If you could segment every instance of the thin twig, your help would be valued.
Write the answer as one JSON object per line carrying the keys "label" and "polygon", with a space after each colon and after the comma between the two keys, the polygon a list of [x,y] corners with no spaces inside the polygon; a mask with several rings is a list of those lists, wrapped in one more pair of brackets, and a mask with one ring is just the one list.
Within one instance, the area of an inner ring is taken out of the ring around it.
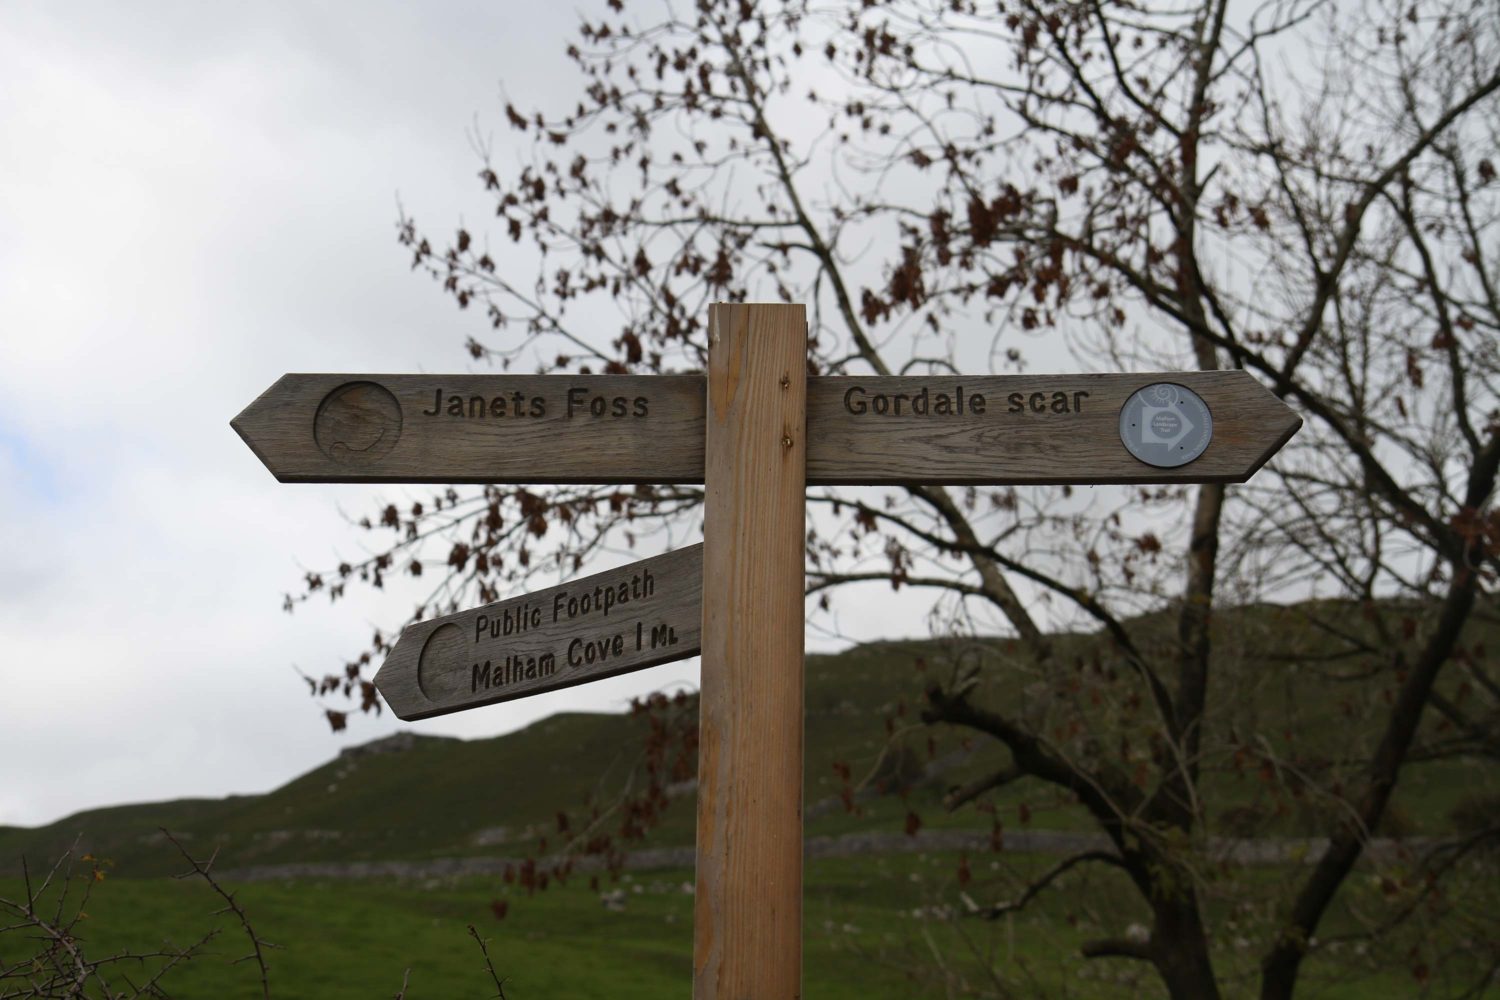
{"label": "thin twig", "polygon": [[497,989],[496,1000],[505,1000],[503,981],[497,974],[490,957],[485,940],[481,938],[473,924],[468,924],[468,932],[478,944],[485,959],[486,968]]}
{"label": "thin twig", "polygon": [[264,954],[264,949],[276,946],[260,939],[249,920],[248,916],[232,894],[223,888],[211,875],[211,868],[217,856],[217,849],[206,862],[200,862],[193,858],[182,844],[166,828],[159,828],[162,833],[192,867],[192,871],[175,876],[178,880],[196,875],[202,878],[226,903],[225,909],[218,912],[234,912],[253,947],[253,953],[236,960],[236,964],[253,958],[258,965],[263,998],[270,1000],[269,973]]}

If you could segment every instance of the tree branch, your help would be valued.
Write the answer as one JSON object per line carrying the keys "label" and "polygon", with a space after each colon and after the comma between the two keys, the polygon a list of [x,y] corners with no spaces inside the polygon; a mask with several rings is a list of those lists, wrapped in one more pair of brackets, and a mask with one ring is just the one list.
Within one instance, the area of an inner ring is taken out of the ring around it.
{"label": "tree branch", "polygon": [[1089,862],[1103,863],[1123,870],[1125,865],[1118,855],[1104,851],[1088,851],[1069,857],[1055,866],[1038,879],[1031,882],[1020,897],[1013,901],[993,904],[989,907],[977,909],[973,914],[987,920],[995,920],[1002,916],[1020,911],[1060,876],[1078,865]]}

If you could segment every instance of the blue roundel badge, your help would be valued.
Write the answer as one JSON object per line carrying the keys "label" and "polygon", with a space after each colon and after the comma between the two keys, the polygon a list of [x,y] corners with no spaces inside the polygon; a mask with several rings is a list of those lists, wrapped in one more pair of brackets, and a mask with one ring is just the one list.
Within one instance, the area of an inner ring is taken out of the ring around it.
{"label": "blue roundel badge", "polygon": [[1139,460],[1156,467],[1169,468],[1185,465],[1203,454],[1212,439],[1212,417],[1207,405],[1198,395],[1186,387],[1172,383],[1156,383],[1141,389],[1128,398],[1120,413],[1119,422],[1120,437],[1128,451]]}

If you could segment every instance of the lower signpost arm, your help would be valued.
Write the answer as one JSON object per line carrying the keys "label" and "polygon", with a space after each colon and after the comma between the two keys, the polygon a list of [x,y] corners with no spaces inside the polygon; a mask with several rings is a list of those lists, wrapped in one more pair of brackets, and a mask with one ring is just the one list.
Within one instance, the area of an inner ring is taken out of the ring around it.
{"label": "lower signpost arm", "polygon": [[792,1000],[801,994],[802,902],[802,796],[804,740],[804,563],[806,363],[806,319],[802,305],[716,305],[711,308],[705,468],[706,492],[693,997],[697,1000]]}

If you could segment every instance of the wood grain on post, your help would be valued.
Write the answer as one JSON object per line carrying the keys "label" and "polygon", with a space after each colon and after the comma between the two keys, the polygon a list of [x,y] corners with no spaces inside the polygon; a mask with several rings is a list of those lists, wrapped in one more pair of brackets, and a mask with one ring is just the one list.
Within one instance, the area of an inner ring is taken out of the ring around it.
{"label": "wood grain on post", "polygon": [[801,994],[802,900],[802,798],[804,730],[804,540],[806,437],[806,319],[802,305],[719,305],[711,306],[705,468],[706,489],[693,995],[696,1000],[792,1000]]}

